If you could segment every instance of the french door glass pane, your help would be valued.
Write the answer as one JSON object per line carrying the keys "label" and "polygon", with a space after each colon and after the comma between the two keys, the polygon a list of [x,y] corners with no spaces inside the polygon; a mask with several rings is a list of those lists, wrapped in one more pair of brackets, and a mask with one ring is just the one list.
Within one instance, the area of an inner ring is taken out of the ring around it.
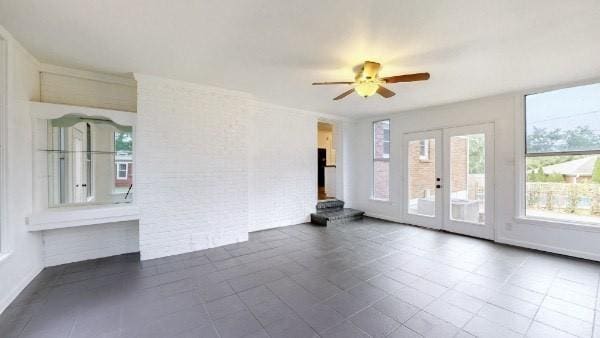
{"label": "french door glass pane", "polygon": [[414,140],[409,142],[408,147],[408,213],[411,214],[423,216],[435,217],[436,213],[435,200],[436,184],[435,139]]}
{"label": "french door glass pane", "polygon": [[483,224],[485,220],[485,134],[472,134],[466,135],[454,136],[450,138],[450,218],[453,220]]}

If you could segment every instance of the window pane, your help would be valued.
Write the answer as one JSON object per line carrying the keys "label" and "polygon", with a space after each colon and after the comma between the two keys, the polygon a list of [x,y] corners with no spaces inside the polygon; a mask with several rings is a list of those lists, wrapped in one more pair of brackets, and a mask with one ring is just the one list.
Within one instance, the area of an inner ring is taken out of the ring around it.
{"label": "window pane", "polygon": [[374,185],[373,190],[373,198],[380,200],[389,200],[389,161],[381,161],[375,160],[373,164],[373,171],[374,175],[373,180]]}
{"label": "window pane", "polygon": [[551,156],[529,157],[526,161],[527,168],[526,199],[526,216],[545,218],[574,222],[600,223],[600,154],[594,155],[564,156]]}
{"label": "window pane", "polygon": [[429,160],[425,161],[422,158],[423,145],[428,144],[429,151],[435,155],[435,139],[429,139],[427,140],[415,140],[409,142],[408,151],[408,192],[409,196],[408,201],[408,212],[411,214],[433,217],[435,216],[435,191],[436,179],[435,156],[430,156]]}
{"label": "window pane", "polygon": [[373,124],[373,131],[374,143],[373,141],[374,149],[374,159],[385,159],[389,158],[389,143],[390,139],[389,128],[389,119],[384,121],[378,121]]}
{"label": "window pane", "polygon": [[593,84],[535,94],[526,96],[525,100],[526,110],[526,143],[527,153],[579,151],[600,150],[600,84]]}
{"label": "window pane", "polygon": [[485,223],[485,134],[468,135],[454,136],[450,138],[450,187],[451,191],[450,206],[450,218],[454,220],[476,223]]}

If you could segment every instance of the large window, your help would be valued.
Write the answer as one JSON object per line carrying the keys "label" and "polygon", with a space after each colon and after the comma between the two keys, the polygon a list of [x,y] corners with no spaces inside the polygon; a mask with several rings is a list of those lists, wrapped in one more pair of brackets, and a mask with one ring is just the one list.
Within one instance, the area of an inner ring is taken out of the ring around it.
{"label": "large window", "polygon": [[600,224],[600,84],[593,84],[528,95],[525,99],[526,121],[526,183],[525,210],[527,216],[571,222],[593,223]]}
{"label": "large window", "polygon": [[372,190],[373,199],[380,200],[389,200],[389,174],[390,170],[389,166],[390,152],[390,120],[385,120],[381,121],[373,122],[373,192]]}

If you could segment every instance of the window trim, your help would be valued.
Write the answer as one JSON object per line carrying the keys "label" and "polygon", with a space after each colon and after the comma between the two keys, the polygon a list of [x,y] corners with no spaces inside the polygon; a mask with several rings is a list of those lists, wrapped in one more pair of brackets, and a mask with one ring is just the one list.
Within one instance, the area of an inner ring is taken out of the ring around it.
{"label": "window trim", "polygon": [[[370,200],[374,201],[387,203],[391,201],[391,189],[390,191],[391,183],[388,179],[388,196],[386,199],[380,198],[375,198],[375,175],[374,166],[375,162],[387,162],[390,168],[391,148],[391,118],[386,118],[378,120],[372,121],[371,126],[371,131],[370,135],[371,141],[371,163],[370,167],[371,177],[370,183],[371,187]],[[389,143],[390,147],[389,146],[390,151],[387,157],[375,158],[375,124],[380,122],[384,122],[386,121],[388,122],[388,126],[390,137]]]}
{"label": "window trim", "polygon": [[7,39],[0,34],[0,261],[9,255],[11,248],[9,241],[10,234],[8,229],[7,214],[7,181],[6,177],[7,169],[7,127],[8,119],[7,115],[8,109],[9,80],[8,53],[9,47]]}
{"label": "window trim", "polygon": [[[600,223],[593,223],[577,221],[568,221],[556,219],[535,217],[526,215],[526,188],[527,176],[526,157],[551,156],[559,156],[565,152],[536,153],[528,154],[526,144],[527,140],[526,121],[526,96],[556,90],[571,88],[599,83],[600,79],[597,79],[575,82],[560,85],[550,86],[526,92],[520,92],[515,95],[514,100],[514,131],[515,135],[514,152],[515,159],[514,164],[515,181],[514,200],[514,210],[513,222],[516,224],[524,224],[550,228],[556,228],[570,230],[600,232]],[[599,151],[577,151],[565,153],[567,155],[582,155],[597,154]]]}

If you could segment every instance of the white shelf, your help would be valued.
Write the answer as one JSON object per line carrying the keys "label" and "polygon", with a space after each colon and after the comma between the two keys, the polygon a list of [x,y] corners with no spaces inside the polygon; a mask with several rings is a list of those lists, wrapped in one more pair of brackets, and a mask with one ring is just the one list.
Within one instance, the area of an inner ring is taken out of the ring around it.
{"label": "white shelf", "polygon": [[53,208],[31,215],[28,219],[27,227],[29,231],[39,231],[102,224],[124,221],[128,221],[139,220],[139,210],[136,205],[128,204],[112,204],[110,205],[99,205]]}
{"label": "white shelf", "polygon": [[126,126],[135,126],[137,117],[136,113],[123,111],[86,107],[41,102],[29,101],[30,113],[33,118],[45,120],[60,118],[66,115],[77,115],[92,118],[107,118],[118,124]]}

